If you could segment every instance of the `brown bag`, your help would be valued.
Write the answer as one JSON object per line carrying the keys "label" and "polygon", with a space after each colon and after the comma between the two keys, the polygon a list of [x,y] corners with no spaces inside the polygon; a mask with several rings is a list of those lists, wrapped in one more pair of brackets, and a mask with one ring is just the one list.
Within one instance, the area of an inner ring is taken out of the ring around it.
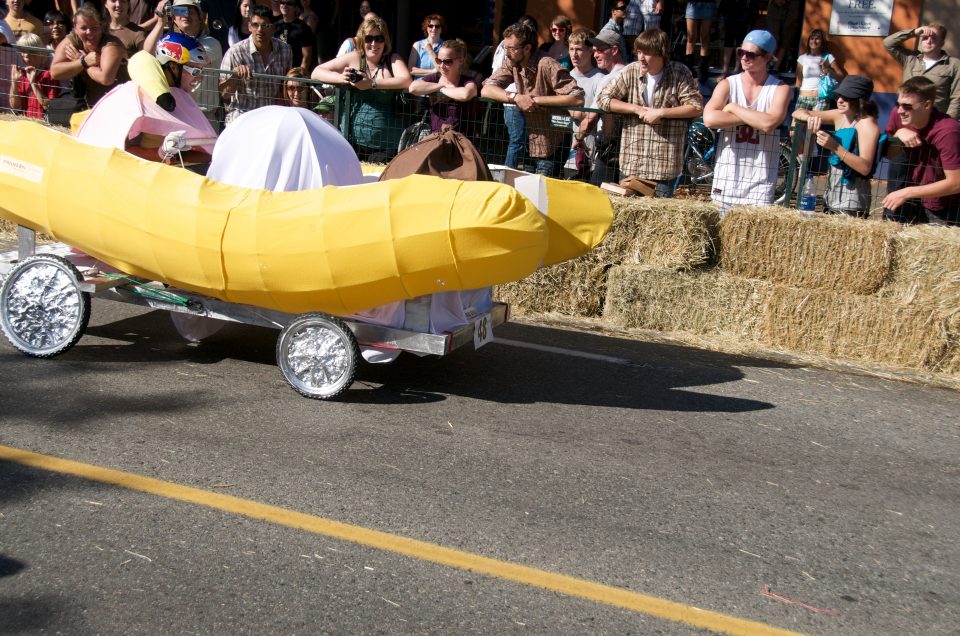
{"label": "brown bag", "polygon": [[380,181],[405,177],[414,174],[422,174],[471,181],[493,181],[492,176],[486,162],[468,138],[445,125],[439,133],[434,134],[411,146],[394,157],[380,176]]}

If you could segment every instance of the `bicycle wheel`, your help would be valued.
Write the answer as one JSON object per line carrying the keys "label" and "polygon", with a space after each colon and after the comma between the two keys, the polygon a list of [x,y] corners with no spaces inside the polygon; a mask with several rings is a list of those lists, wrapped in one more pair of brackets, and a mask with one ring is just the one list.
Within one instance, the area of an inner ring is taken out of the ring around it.
{"label": "bicycle wheel", "polygon": [[684,168],[690,183],[694,185],[707,184],[712,182],[714,170],[716,136],[714,132],[699,122],[695,122],[689,127],[687,149],[684,164]]}
{"label": "bicycle wheel", "polygon": [[791,164],[793,162],[794,174],[795,177],[798,173],[799,164],[795,157],[792,156],[790,144],[785,141],[780,144],[779,149],[777,179],[775,190],[775,203],[779,205],[784,205],[789,203],[788,198],[786,178]]}

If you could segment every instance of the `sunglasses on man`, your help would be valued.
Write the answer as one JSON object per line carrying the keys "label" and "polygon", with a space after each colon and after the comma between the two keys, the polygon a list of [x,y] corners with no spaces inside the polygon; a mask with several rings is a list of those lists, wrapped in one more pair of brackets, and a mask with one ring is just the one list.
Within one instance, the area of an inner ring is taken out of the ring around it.
{"label": "sunglasses on man", "polygon": [[766,53],[758,53],[750,51],[740,48],[736,50],[737,57],[746,60],[751,61],[759,57],[763,57]]}

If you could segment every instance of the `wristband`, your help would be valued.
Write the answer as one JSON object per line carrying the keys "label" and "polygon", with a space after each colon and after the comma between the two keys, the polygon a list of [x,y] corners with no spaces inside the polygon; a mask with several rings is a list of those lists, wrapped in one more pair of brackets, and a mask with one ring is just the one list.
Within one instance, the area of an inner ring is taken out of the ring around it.
{"label": "wristband", "polygon": [[85,60],[85,55],[80,56],[80,62],[83,69],[85,70],[89,68],[89,67]]}

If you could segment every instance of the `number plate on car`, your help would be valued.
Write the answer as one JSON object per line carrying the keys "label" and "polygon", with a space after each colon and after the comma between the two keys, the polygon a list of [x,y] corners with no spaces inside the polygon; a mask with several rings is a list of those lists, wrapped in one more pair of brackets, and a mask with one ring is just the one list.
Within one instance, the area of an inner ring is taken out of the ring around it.
{"label": "number plate on car", "polygon": [[474,332],[474,347],[477,349],[494,340],[493,331],[493,327],[491,314],[487,313],[480,316],[473,322]]}

